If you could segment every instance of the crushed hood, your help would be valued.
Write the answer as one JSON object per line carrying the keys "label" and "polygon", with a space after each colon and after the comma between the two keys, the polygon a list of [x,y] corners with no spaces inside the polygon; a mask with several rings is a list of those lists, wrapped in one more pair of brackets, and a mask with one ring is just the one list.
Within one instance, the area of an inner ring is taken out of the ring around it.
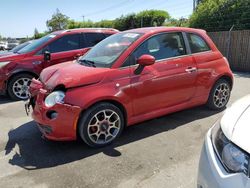
{"label": "crushed hood", "polygon": [[241,148],[249,153],[250,153],[250,95],[247,95],[239,100],[235,103],[228,109],[226,111],[224,115],[221,120],[221,126],[222,130],[227,138],[235,144]]}
{"label": "crushed hood", "polygon": [[74,62],[70,62],[62,63],[44,69],[40,75],[40,79],[47,89],[52,90],[57,86],[59,85],[63,85],[67,88],[70,88],[79,86],[88,85],[100,82],[103,78],[106,72],[110,71],[110,69],[108,68],[101,68],[89,67],[82,65],[78,64],[75,60]]}

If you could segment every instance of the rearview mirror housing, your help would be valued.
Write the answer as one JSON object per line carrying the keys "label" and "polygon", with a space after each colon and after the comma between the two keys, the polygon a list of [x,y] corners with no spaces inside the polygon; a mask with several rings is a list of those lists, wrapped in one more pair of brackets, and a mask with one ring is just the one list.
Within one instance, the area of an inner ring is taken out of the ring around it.
{"label": "rearview mirror housing", "polygon": [[51,59],[51,53],[49,51],[45,51],[44,54],[44,61],[50,61]]}
{"label": "rearview mirror housing", "polygon": [[153,56],[149,55],[145,55],[147,54],[140,56],[137,60],[137,64],[139,64],[139,66],[135,69],[134,74],[138,75],[139,74],[142,72],[145,66],[149,66],[154,64],[155,62],[155,58]]}
{"label": "rearview mirror housing", "polygon": [[137,62],[139,65],[146,66],[153,65],[155,62],[155,58],[153,56],[149,55],[144,55],[140,56],[137,60]]}

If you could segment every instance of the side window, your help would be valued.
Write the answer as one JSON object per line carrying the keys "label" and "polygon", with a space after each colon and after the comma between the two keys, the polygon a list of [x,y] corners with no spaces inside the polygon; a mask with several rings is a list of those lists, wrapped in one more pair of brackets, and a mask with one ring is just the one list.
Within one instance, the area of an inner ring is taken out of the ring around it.
{"label": "side window", "polygon": [[101,33],[86,33],[83,35],[85,35],[85,39],[86,45],[85,43],[84,47],[92,47],[101,41],[105,38],[105,35]]}
{"label": "side window", "polygon": [[73,50],[80,49],[80,34],[73,34],[71,35],[67,35],[60,38],[55,41],[54,41],[47,46],[46,50],[50,51],[52,53],[67,51]]}
{"label": "side window", "polygon": [[106,39],[108,37],[114,34],[107,33],[104,34]]}
{"label": "side window", "polygon": [[191,51],[192,53],[196,53],[200,52],[209,51],[210,49],[208,45],[207,44],[204,39],[199,36],[195,34],[187,33],[188,40],[190,45]]}
{"label": "side window", "polygon": [[132,53],[128,59],[124,62],[123,67],[128,66],[128,64],[133,65],[140,56],[146,54],[154,56],[156,60],[160,60],[178,56],[184,55],[186,54],[186,50],[183,38],[182,33],[163,33],[165,34],[160,34],[156,36],[154,36],[144,42]]}

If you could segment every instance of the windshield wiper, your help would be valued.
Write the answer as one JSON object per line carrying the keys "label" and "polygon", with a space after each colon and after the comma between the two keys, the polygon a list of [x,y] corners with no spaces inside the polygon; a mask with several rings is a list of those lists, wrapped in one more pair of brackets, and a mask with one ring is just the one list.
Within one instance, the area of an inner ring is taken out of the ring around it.
{"label": "windshield wiper", "polygon": [[88,66],[96,67],[95,62],[90,60],[83,59],[79,59],[81,60],[77,60],[81,63],[79,64],[83,63]]}

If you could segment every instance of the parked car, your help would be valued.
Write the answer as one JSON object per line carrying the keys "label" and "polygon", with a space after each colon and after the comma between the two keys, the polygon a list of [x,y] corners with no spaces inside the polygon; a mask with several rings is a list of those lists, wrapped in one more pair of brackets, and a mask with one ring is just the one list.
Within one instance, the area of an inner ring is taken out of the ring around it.
{"label": "parked car", "polygon": [[84,28],[82,29],[77,29],[62,31],[57,31],[50,34],[35,41],[31,44],[23,48],[16,54],[0,57],[0,93],[8,93],[11,98],[15,100],[24,100],[28,98],[29,94],[28,89],[30,82],[33,77],[39,77],[40,72],[45,68],[56,64],[68,61],[77,59],[84,54],[93,46],[105,38],[119,31],[112,29],[104,29],[94,28],[88,29]]}
{"label": "parked car", "polygon": [[216,123],[208,132],[206,136],[204,145],[201,154],[199,166],[198,181],[198,188],[250,188],[250,138],[249,136],[250,128],[249,124],[250,120],[250,95],[244,97],[235,103],[228,109],[226,111],[221,120]]}
{"label": "parked car", "polygon": [[8,41],[7,50],[10,50],[19,45],[19,41],[15,40],[16,39],[12,39]]}
{"label": "parked car", "polygon": [[7,42],[0,41],[0,52],[2,50],[6,50],[7,48]]}
{"label": "parked car", "polygon": [[25,47],[26,46],[32,43],[34,41],[32,40],[30,41],[25,42],[21,44],[20,44],[12,49],[8,51],[0,51],[0,57],[4,56],[11,55],[18,53],[18,51]]}
{"label": "parked car", "polygon": [[30,89],[32,97],[26,108],[31,104],[34,109],[32,115],[45,137],[54,140],[75,140],[78,134],[89,146],[98,147],[104,146],[115,140],[121,133],[124,127],[173,112],[199,105],[207,104],[212,109],[219,110],[225,107],[229,99],[233,81],[233,76],[227,60],[218,50],[205,31],[191,28],[153,27],[155,28],[143,28],[131,30],[116,34],[104,40],[91,49],[88,53],[73,63],[69,62],[47,68],[41,74],[39,80],[33,79]]}

